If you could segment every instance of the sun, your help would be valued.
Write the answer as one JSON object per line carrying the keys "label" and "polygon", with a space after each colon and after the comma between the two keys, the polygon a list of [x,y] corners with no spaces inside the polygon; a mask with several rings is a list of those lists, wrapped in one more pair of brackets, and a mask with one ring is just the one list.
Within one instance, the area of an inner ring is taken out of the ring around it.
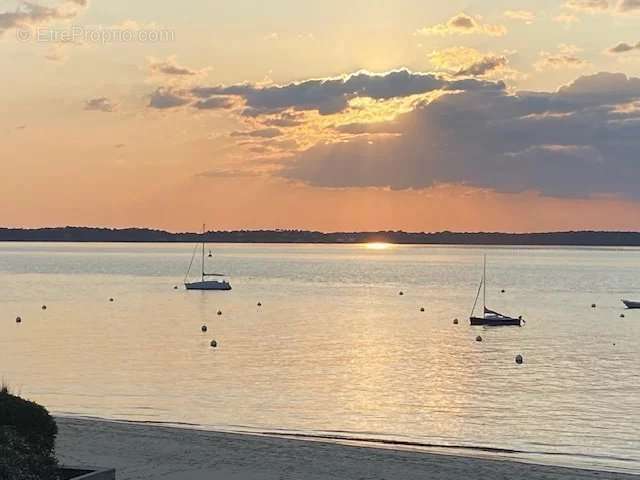
{"label": "sun", "polygon": [[388,243],[384,242],[370,242],[365,244],[364,243],[365,248],[369,250],[387,250],[393,247],[393,244]]}

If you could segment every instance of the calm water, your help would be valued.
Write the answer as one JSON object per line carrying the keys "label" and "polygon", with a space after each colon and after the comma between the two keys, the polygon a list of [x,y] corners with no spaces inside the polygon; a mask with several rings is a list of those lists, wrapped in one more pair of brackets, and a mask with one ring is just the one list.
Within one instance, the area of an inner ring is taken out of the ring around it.
{"label": "calm water", "polygon": [[[0,376],[17,391],[47,406],[52,412],[139,421],[189,423],[208,428],[251,431],[276,431],[461,447],[494,447],[521,451],[508,455],[537,461],[640,472],[640,312],[624,312],[620,297],[640,298],[640,249],[530,249],[403,246],[377,252],[360,246],[218,246],[215,269],[229,273],[234,289],[231,293],[177,291],[191,256],[190,245],[49,244],[0,244]],[[524,328],[472,329],[466,321],[476,292],[485,250],[489,256],[489,306],[507,313],[521,314],[529,321]],[[526,364],[518,368],[513,359],[520,352]],[[219,350],[208,348],[212,337],[219,341]],[[209,333],[199,331],[206,322]],[[485,342],[474,342],[479,333]]]}

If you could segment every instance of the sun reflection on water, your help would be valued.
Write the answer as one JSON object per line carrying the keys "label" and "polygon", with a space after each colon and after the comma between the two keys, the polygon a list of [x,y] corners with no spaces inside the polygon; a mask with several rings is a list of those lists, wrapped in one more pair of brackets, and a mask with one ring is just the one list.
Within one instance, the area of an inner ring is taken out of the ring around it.
{"label": "sun reflection on water", "polygon": [[365,244],[364,243],[364,247],[369,250],[387,250],[393,248],[394,246],[393,244],[385,242],[370,242]]}

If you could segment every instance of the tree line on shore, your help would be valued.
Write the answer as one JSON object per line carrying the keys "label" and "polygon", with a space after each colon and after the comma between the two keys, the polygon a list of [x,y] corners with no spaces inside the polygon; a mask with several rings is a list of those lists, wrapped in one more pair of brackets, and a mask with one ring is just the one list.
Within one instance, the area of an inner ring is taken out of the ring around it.
{"label": "tree line on shore", "polygon": [[0,228],[0,241],[65,242],[149,242],[160,243],[199,242],[203,240],[212,243],[298,243],[349,244],[373,242],[385,242],[403,244],[483,245],[600,246],[640,246],[640,232],[586,231],[578,231],[535,233],[465,232],[451,232],[447,231],[427,233],[421,232],[387,231],[369,232],[338,232],[328,233],[316,231],[294,230],[257,230],[211,231],[204,234],[187,232],[176,233],[159,230],[140,228],[117,229],[85,227],[58,227],[54,228],[23,229]]}

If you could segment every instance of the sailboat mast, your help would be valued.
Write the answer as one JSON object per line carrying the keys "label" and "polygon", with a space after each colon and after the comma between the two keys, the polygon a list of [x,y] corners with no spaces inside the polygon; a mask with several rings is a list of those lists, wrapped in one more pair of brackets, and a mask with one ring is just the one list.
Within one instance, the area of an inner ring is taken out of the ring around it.
{"label": "sailboat mast", "polygon": [[483,270],[483,315],[485,314],[486,310],[486,286],[487,282],[486,277],[486,254],[484,255]]}
{"label": "sailboat mast", "polygon": [[204,282],[205,278],[205,240],[206,226],[207,225],[203,224],[203,228],[202,249],[202,282]]}

